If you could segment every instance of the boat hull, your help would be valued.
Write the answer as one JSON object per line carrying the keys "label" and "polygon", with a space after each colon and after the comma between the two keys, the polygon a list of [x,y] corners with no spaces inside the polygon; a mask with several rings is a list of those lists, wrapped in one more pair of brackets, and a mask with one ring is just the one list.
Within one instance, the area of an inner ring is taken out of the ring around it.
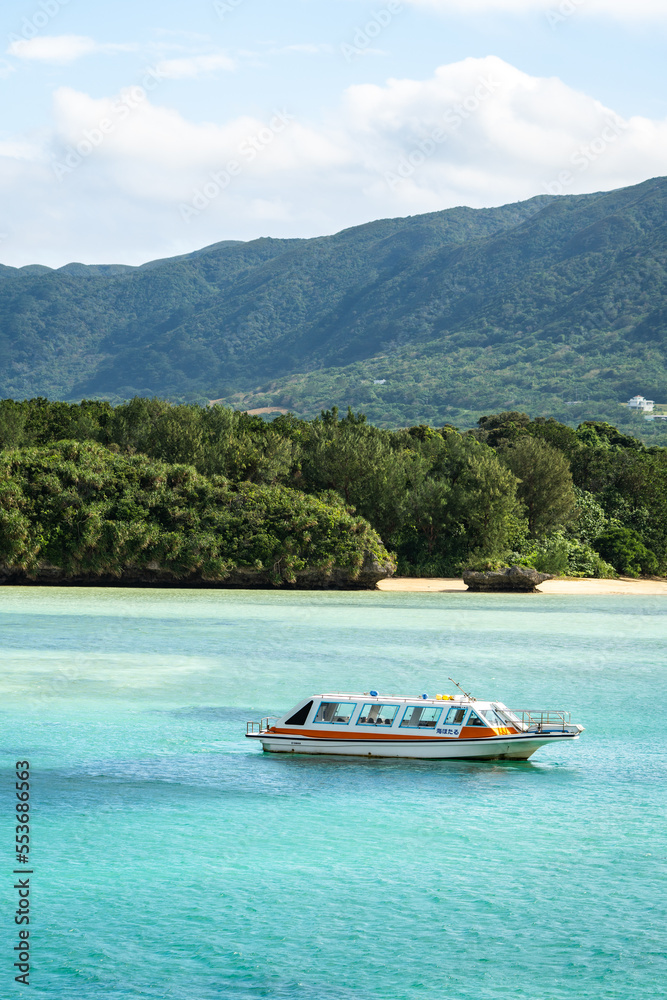
{"label": "boat hull", "polygon": [[335,739],[304,737],[267,733],[249,734],[248,738],[259,739],[265,752],[276,753],[328,754],[363,757],[381,757],[419,759],[502,760],[526,760],[542,746],[578,739],[579,733],[526,734],[472,739],[436,739],[400,740],[346,739],[342,737]]}

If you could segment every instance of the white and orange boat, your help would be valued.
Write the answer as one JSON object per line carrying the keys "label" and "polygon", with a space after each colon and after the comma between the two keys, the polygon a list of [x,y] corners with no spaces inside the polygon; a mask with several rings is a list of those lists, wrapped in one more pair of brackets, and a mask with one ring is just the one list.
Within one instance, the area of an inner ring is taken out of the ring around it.
{"label": "white and orange boat", "polygon": [[560,710],[510,710],[501,702],[479,700],[468,694],[407,697],[380,694],[373,690],[363,693],[326,693],[305,698],[283,716],[248,723],[246,737],[260,741],[264,751],[275,753],[335,754],[371,757],[396,757],[438,759],[527,760],[540,747],[577,740],[584,727],[570,722],[570,714]]}

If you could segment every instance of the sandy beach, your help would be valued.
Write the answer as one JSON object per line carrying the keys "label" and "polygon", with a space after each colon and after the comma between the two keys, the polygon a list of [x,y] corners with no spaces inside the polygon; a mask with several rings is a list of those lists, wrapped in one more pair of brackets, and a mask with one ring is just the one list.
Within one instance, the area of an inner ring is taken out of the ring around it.
{"label": "sandy beach", "polygon": [[[667,579],[636,579],[623,577],[614,580],[563,578],[547,581],[538,588],[539,592],[546,594],[571,595],[639,595],[644,596],[667,595]],[[382,581],[378,584],[378,589],[390,592],[413,592],[436,593],[465,592],[467,589],[461,578],[399,578]]]}

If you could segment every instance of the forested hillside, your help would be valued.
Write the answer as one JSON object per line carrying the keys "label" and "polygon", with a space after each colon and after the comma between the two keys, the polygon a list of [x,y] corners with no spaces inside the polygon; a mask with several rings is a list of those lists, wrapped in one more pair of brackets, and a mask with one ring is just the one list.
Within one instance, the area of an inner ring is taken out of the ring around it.
{"label": "forested hillside", "polygon": [[517,562],[560,575],[594,576],[667,574],[667,449],[647,446],[604,422],[585,422],[577,430],[555,421],[510,411],[482,418],[475,430],[462,433],[452,426],[417,425],[397,432],[373,426],[360,414],[326,411],[310,422],[287,414],[270,422],[219,406],[175,405],[159,399],[138,398],[117,407],[94,401],[76,405],[38,400],[0,403],[0,564],[32,572],[43,559],[72,573],[113,576],[129,566],[134,573],[155,564],[172,576],[216,580],[255,569],[266,583],[294,583],[302,572],[345,568],[349,585],[369,560],[389,568],[388,548],[403,575],[459,575],[464,567],[490,567]]}
{"label": "forested hillside", "polygon": [[[611,193],[553,198],[545,195],[520,204],[485,210],[457,209],[408,218],[380,221],[318,239],[221,243],[184,257],[152,262],[139,268],[72,265],[54,271],[44,267],[0,268],[0,395],[16,398],[38,395],[71,400],[94,396],[117,400],[155,393],[177,401],[219,399],[239,408],[280,407],[308,417],[332,405],[362,407],[372,421],[387,427],[421,422],[466,424],[495,409],[527,409],[572,423],[603,416],[627,422],[632,418],[618,405],[637,392],[667,404],[667,233],[666,218],[667,180],[663,178]],[[643,436],[663,432],[638,418],[633,426]]]}

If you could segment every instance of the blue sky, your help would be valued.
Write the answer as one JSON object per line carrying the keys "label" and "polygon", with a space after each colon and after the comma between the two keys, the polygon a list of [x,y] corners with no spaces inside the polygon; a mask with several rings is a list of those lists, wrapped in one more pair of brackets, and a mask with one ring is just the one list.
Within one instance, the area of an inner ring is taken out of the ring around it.
{"label": "blue sky", "polygon": [[612,188],[667,173],[666,0],[377,0],[190,0],[118,0],[112,5],[77,0],[6,0],[0,13],[0,86],[4,91],[0,129],[0,262],[16,266],[34,262],[57,267],[69,261],[134,263],[195,249],[218,240],[319,235],[381,217],[413,214],[459,205],[495,205],[544,193],[574,193]]}

